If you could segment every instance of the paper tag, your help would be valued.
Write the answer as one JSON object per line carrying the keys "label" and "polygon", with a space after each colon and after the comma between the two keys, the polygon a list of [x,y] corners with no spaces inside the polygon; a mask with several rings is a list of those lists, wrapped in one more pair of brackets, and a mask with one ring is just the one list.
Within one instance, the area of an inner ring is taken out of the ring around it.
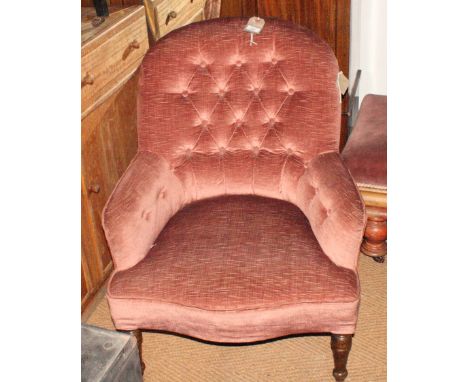
{"label": "paper tag", "polygon": [[265,20],[259,17],[251,17],[248,21],[247,25],[245,26],[244,31],[251,33],[259,34],[262,30],[265,24]]}
{"label": "paper tag", "polygon": [[347,90],[349,85],[349,81],[347,77],[344,75],[342,71],[341,70],[338,74],[337,79],[337,83],[340,90],[342,96],[345,94]]}

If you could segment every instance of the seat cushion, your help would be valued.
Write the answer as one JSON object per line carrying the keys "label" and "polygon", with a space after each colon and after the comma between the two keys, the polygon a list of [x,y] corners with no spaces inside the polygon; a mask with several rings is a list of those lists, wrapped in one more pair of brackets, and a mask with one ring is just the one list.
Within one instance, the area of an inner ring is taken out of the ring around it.
{"label": "seat cushion", "polygon": [[115,325],[120,329],[147,328],[173,331],[209,340],[227,342],[240,342],[263,339],[294,333],[324,331],[353,332],[356,319],[359,288],[357,275],[351,270],[337,266],[325,255],[316,240],[306,217],[295,205],[284,201],[256,196],[241,196],[237,195],[201,200],[185,207],[170,220],[145,258],[132,268],[115,273],[108,286],[108,296]]}

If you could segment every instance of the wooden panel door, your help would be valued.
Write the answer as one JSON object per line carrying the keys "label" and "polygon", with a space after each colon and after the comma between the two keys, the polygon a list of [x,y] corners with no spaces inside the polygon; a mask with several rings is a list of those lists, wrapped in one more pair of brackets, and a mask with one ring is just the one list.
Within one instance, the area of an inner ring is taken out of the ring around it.
{"label": "wooden panel door", "polygon": [[82,237],[82,268],[87,292],[82,299],[82,309],[102,285],[112,270],[112,260],[101,222],[103,209],[113,189],[135,155],[137,150],[136,115],[136,103],[138,76],[137,71],[128,82],[107,100],[82,120]]}
{"label": "wooden panel door", "polygon": [[[136,154],[137,150],[136,102],[139,72],[137,71],[126,83],[126,84],[105,102],[93,116],[94,120],[89,123],[99,125],[101,137],[101,144],[105,151],[110,163],[110,168],[107,177],[112,190],[116,183],[128,166],[130,162]],[[83,121],[84,127],[88,123]]]}
{"label": "wooden panel door", "polygon": [[99,253],[96,246],[96,239],[94,233],[94,222],[87,195],[87,192],[83,176],[81,180],[82,184],[81,195],[81,236],[82,240],[81,244],[82,260],[84,264],[84,273],[87,284],[87,288],[88,292],[92,292],[93,286],[99,283],[103,276],[103,271],[102,262],[98,253]]}
{"label": "wooden panel door", "polygon": [[[106,126],[95,125],[87,127],[82,135],[82,181],[83,207],[86,211],[88,218],[89,231],[92,232],[91,237],[83,237],[83,239],[93,240],[96,253],[93,257],[92,262],[89,266],[95,272],[99,272],[101,277],[104,275],[106,268],[111,264],[111,257],[101,224],[102,209],[103,209],[107,199],[112,191],[112,186],[116,182],[117,174],[113,159],[112,148],[107,139],[108,136]],[[90,114],[91,120],[95,113]],[[83,121],[84,126],[88,118]]]}
{"label": "wooden panel door", "polygon": [[292,1],[276,0],[258,0],[258,12],[260,17],[275,17],[291,21],[299,25],[305,26],[319,34],[332,48],[335,48],[336,42],[336,0],[296,0]]}
{"label": "wooden panel door", "polygon": [[350,0],[336,0],[336,40],[335,47],[334,51],[341,69],[345,75],[349,78],[350,76],[349,70],[350,52]]}
{"label": "wooden panel door", "polygon": [[221,5],[221,12],[220,17],[238,17],[240,16],[245,17],[258,16],[258,8],[256,0],[222,0]]}

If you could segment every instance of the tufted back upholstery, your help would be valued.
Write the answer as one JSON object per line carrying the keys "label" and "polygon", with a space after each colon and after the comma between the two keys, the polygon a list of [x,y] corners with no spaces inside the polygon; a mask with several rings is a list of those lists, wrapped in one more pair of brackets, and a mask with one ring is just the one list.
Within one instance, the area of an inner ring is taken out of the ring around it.
{"label": "tufted back upholstery", "polygon": [[159,40],[146,56],[142,65],[138,105],[138,128],[139,150],[156,153],[164,158],[181,182],[186,194],[186,202],[222,194],[254,194],[292,200],[295,196],[293,191],[309,160],[321,152],[338,151],[340,119],[339,93],[336,83],[338,68],[337,61],[329,46],[310,31],[283,21],[267,19],[262,34],[254,36],[257,45],[249,46],[249,34],[243,31],[247,19],[217,19],[193,24],[178,30]]}

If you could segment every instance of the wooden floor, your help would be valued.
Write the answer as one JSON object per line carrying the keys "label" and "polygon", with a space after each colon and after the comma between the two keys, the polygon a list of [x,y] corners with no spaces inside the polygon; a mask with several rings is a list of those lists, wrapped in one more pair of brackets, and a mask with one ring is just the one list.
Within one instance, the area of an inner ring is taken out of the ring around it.
{"label": "wooden floor", "polygon": [[[331,374],[333,363],[328,336],[310,336],[294,337],[253,345],[231,346],[215,345],[167,334],[144,333],[143,342],[143,356],[146,364],[145,381],[167,382],[171,381],[222,382],[252,381],[279,382],[315,382],[334,381]],[[360,273],[362,292],[362,300],[358,325],[348,363],[349,375],[346,382],[386,382],[386,263],[380,265],[364,255],[360,257]],[[94,303],[82,318],[90,324],[108,328],[113,327],[104,293],[102,290]]]}

